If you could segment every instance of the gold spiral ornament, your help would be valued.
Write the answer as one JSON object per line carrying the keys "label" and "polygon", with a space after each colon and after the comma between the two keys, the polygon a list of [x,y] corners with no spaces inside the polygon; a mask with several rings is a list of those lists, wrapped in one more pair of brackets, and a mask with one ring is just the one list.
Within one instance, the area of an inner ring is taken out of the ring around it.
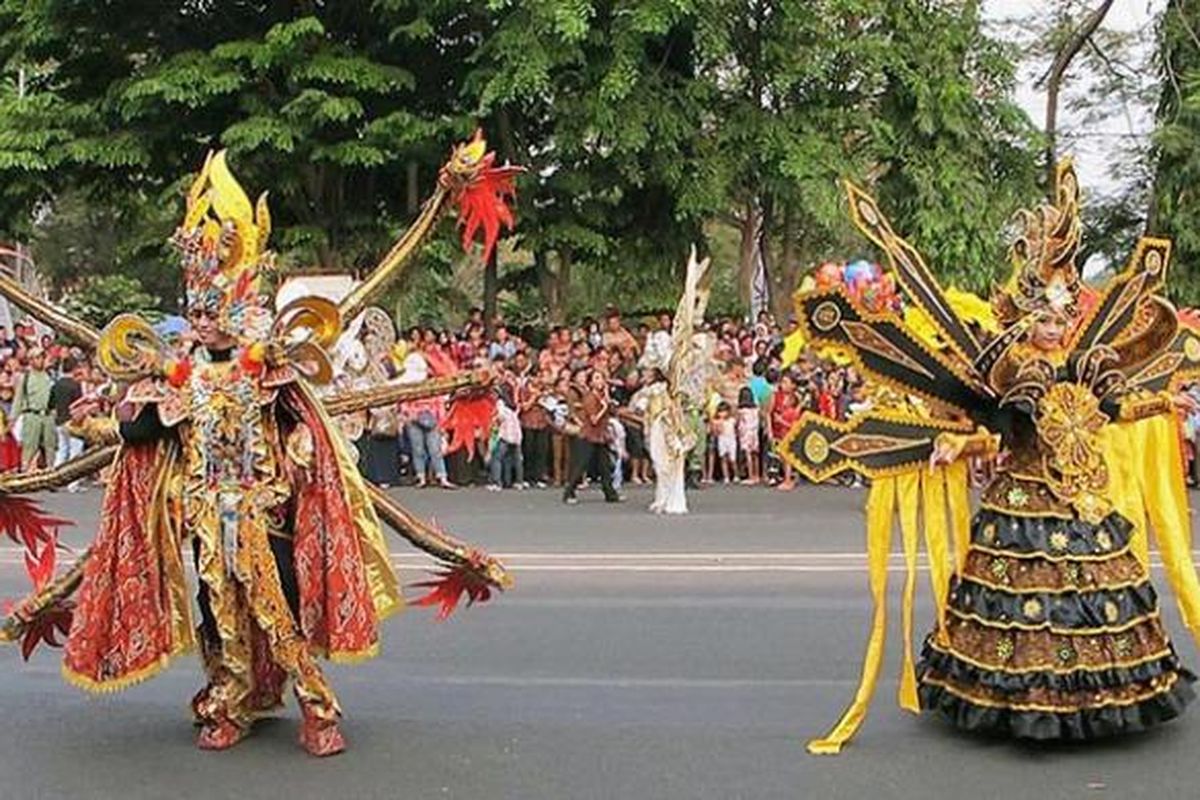
{"label": "gold spiral ornament", "polygon": [[97,347],[97,358],[101,367],[108,375],[119,380],[133,380],[155,374],[161,370],[167,356],[166,348],[158,334],[146,320],[136,315],[127,313],[116,316],[102,331]]}
{"label": "gold spiral ornament", "polygon": [[[305,296],[288,303],[279,312],[273,327],[273,337],[286,347],[290,344],[303,339],[325,349],[332,347],[342,332],[342,317],[337,305],[331,301],[318,296]],[[301,335],[305,331],[309,332],[306,338]]]}
{"label": "gold spiral ornament", "polygon": [[285,349],[286,362],[290,364],[311,383],[315,385],[325,385],[331,382],[334,372],[328,353],[324,348],[311,341],[305,341]]}

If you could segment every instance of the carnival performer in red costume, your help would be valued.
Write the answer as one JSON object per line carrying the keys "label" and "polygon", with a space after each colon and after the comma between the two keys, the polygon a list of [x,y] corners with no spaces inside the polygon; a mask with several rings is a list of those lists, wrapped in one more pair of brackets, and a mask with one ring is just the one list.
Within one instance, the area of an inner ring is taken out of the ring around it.
{"label": "carnival performer in red costume", "polygon": [[[511,168],[493,169],[481,137],[455,150],[423,215],[363,285],[339,306],[315,297],[300,298],[273,314],[263,282],[273,270],[273,255],[265,249],[270,223],[264,195],[254,206],[228,169],[223,152],[209,157],[189,193],[185,219],[172,239],[180,250],[187,288],[187,312],[197,343],[187,355],[173,360],[145,321],[127,314],[115,319],[98,338],[98,357],[108,374],[131,383],[115,419],[92,418],[86,405],[76,407],[76,430],[94,442],[118,445],[96,540],[77,566],[52,584],[54,542],[32,534],[24,537],[39,592],[21,604],[0,630],[0,639],[23,638],[26,657],[40,638],[54,643],[54,629],[67,632],[63,673],[69,682],[93,692],[115,691],[153,676],[178,655],[198,648],[207,680],[192,702],[201,748],[223,750],[245,738],[257,718],[281,705],[286,687],[291,682],[302,716],[300,743],[312,755],[327,756],[345,749],[337,700],[317,660],[352,661],[373,657],[379,650],[379,623],[404,605],[379,518],[449,566],[418,604],[440,604],[445,617],[464,592],[473,602],[510,583],[501,566],[491,558],[426,526],[364,480],[330,414],[396,402],[394,386],[322,401],[312,389],[331,378],[327,351],[341,331],[341,320],[352,318],[411,255],[449,200],[457,199],[470,242],[477,227],[486,230],[485,247],[494,246],[497,214],[510,224]],[[23,521],[12,523],[0,507],[0,526],[12,535],[57,523],[22,505]],[[192,558],[198,579],[198,619],[194,618],[183,559]],[[0,505],[29,501],[6,497]]]}

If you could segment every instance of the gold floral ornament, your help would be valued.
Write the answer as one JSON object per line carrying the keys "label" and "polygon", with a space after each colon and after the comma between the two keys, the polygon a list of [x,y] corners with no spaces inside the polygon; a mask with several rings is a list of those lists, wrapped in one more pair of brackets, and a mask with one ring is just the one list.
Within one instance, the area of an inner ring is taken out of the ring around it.
{"label": "gold floral ornament", "polygon": [[1118,657],[1126,658],[1132,654],[1133,650],[1133,643],[1131,637],[1127,635],[1121,635],[1113,638],[1113,650]]}
{"label": "gold floral ornament", "polygon": [[1066,551],[1069,546],[1070,541],[1067,533],[1063,531],[1059,530],[1050,534],[1049,543],[1051,549],[1058,552]]}
{"label": "gold floral ornament", "polygon": [[1079,384],[1062,382],[1052,386],[1040,402],[1036,421],[1039,437],[1046,451],[1043,456],[1048,486],[1058,499],[1073,506],[1082,519],[1093,524],[1099,523],[1112,511],[1111,503],[1103,496],[1108,487],[1108,473],[1101,449],[1099,435],[1101,429],[1108,421],[1108,417],[1100,410],[1099,401],[1089,388]]}
{"label": "gold floral ornament", "polygon": [[1006,635],[997,639],[995,646],[996,654],[1001,660],[1006,661],[1012,658],[1015,652],[1015,647],[1012,637]]}
{"label": "gold floral ornament", "polygon": [[1022,609],[1024,616],[1030,620],[1037,620],[1041,618],[1043,610],[1043,605],[1039,599],[1035,598],[1030,598],[1024,602]]}

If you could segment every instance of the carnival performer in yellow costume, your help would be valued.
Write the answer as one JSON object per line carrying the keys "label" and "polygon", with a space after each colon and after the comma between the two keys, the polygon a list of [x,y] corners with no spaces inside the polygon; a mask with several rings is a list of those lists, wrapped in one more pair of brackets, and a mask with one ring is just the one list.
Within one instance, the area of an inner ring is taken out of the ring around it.
{"label": "carnival performer in yellow costume", "polygon": [[[806,414],[783,444],[784,453],[802,473],[819,480],[849,468],[873,478],[867,511],[871,587],[876,609],[861,685],[851,706],[829,735],[809,743],[811,753],[836,753],[855,734],[866,713],[881,662],[886,621],[886,570],[893,520],[898,515],[908,572],[904,591],[904,660],[899,699],[905,709],[936,711],[959,728],[1038,740],[1084,740],[1141,730],[1176,717],[1193,695],[1194,676],[1180,664],[1166,631],[1148,572],[1148,530],[1152,527],[1187,626],[1200,634],[1200,588],[1191,559],[1189,521],[1174,414],[1176,388],[1200,366],[1200,338],[1180,325],[1173,307],[1161,297],[1171,243],[1145,237],[1126,270],[1087,303],[1075,262],[1080,233],[1078,185],[1069,160],[1058,167],[1054,201],[1020,214],[1021,234],[1012,248],[1013,276],[993,299],[996,335],[958,315],[913,247],[895,234],[871,199],[850,185],[851,210],[859,227],[886,253],[913,314],[868,313],[842,289],[798,295],[799,314],[809,342],[845,351],[875,382],[924,401],[928,413],[881,405],[840,424]],[[916,558],[923,532],[939,616],[917,664],[912,646]],[[1001,458],[973,519],[968,513],[967,460]]]}
{"label": "carnival performer in yellow costume", "polygon": [[[410,256],[450,199],[459,199],[463,224],[489,227],[511,191],[508,168],[493,169],[481,137],[455,151],[419,220],[370,278],[340,306],[317,297],[300,297],[276,312],[270,308],[265,282],[273,270],[273,256],[265,247],[271,224],[264,196],[254,206],[228,169],[223,152],[209,157],[188,194],[186,217],[172,238],[181,253],[195,347],[182,357],[168,352],[145,321],[129,314],[117,318],[99,336],[3,283],[0,290],[85,341],[95,334],[101,366],[113,377],[130,383],[115,419],[89,418],[87,406],[76,407],[77,432],[102,447],[76,464],[27,480],[30,489],[66,480],[115,458],[103,502],[100,530],[90,549],[66,575],[51,583],[53,543],[27,542],[39,591],[19,605],[0,630],[0,640],[23,639],[26,658],[39,640],[54,642],[53,630],[67,632],[63,673],[69,682],[92,691],[113,692],[161,671],[174,656],[199,646],[207,681],[192,703],[202,749],[226,749],[247,736],[255,719],[279,706],[291,682],[302,714],[301,745],[315,756],[343,751],[339,705],[316,659],[357,662],[379,652],[379,622],[404,605],[382,532],[380,517],[450,568],[418,604],[440,604],[446,616],[464,593],[473,601],[509,584],[503,568],[487,555],[426,526],[362,478],[332,414],[391,404],[414,394],[413,387],[378,386],[321,400],[314,390],[333,376],[328,351],[341,332],[341,319],[355,316]],[[194,619],[183,559],[192,559],[198,578],[199,619]],[[0,504],[28,502],[7,497],[17,484],[0,486]]]}

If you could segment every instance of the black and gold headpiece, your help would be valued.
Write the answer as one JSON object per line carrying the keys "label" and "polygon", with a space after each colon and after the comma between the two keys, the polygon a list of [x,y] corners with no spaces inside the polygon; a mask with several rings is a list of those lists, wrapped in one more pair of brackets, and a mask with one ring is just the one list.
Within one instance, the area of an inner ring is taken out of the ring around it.
{"label": "black and gold headpiece", "polygon": [[1006,284],[993,295],[993,305],[998,319],[1005,327],[1030,314],[1048,313],[1071,318],[1077,313],[1081,284],[1076,259],[1080,243],[1079,187],[1072,159],[1066,158],[1057,165],[1054,204],[1044,203],[1035,208],[1020,210],[1014,219],[1020,230],[1010,248],[1012,275]]}

